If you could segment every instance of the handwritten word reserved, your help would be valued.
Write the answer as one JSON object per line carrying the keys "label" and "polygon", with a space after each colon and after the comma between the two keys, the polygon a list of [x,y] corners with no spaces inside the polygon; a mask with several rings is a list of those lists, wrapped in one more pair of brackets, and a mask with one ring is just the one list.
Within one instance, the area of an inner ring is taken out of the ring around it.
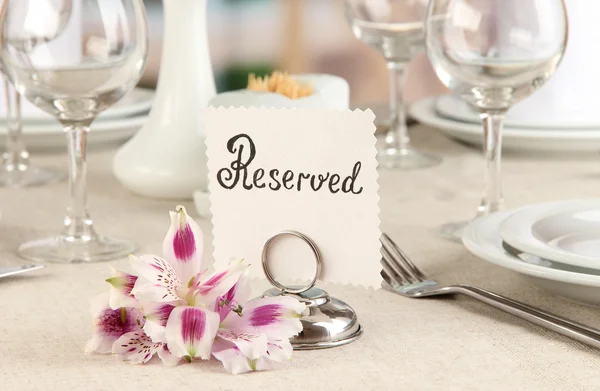
{"label": "handwritten word reserved", "polygon": [[251,172],[249,167],[256,156],[256,146],[250,136],[246,134],[238,134],[230,139],[227,143],[227,150],[235,156],[229,167],[218,170],[216,177],[219,185],[226,189],[233,189],[240,184],[245,190],[258,189],[269,189],[273,191],[286,190],[294,190],[298,191],[311,190],[316,192],[325,189],[334,194],[339,192],[353,194],[361,194],[364,187],[355,188],[362,164],[359,160],[353,166],[351,175],[343,177],[339,174],[327,172],[323,173],[313,173],[295,172],[291,170],[282,170],[275,168],[271,169],[257,168]]}

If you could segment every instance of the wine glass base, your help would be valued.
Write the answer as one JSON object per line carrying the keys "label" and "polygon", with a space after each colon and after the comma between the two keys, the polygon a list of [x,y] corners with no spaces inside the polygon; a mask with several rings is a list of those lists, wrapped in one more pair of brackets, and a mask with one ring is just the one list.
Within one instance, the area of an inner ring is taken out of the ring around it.
{"label": "wine glass base", "polygon": [[38,167],[29,167],[25,170],[4,170],[0,171],[0,187],[4,187],[19,188],[39,186],[60,181],[64,179],[67,176],[62,172],[52,170]]}
{"label": "wine glass base", "polygon": [[22,244],[18,249],[18,254],[22,257],[33,262],[48,263],[91,263],[116,260],[126,257],[135,251],[135,245],[127,240],[116,239],[104,237],[96,237],[90,240],[75,239],[71,236],[62,236],[48,238],[29,242]]}
{"label": "wine glass base", "polygon": [[440,157],[421,152],[411,148],[401,149],[391,148],[393,149],[388,149],[380,150],[377,157],[380,168],[391,169],[397,169],[406,170],[433,167],[439,165],[442,160]]}
{"label": "wine glass base", "polygon": [[467,220],[462,222],[455,222],[442,225],[440,229],[440,233],[441,237],[445,239],[453,242],[462,244],[462,235],[464,230],[469,223]]}

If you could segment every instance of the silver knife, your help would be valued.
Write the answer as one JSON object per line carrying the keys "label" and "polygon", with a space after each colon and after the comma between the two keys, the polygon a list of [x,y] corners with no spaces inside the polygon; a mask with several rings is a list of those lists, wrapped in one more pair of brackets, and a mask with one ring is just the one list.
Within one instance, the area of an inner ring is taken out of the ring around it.
{"label": "silver knife", "polygon": [[23,265],[25,266],[14,267],[0,268],[0,278],[12,276],[14,275],[23,273],[44,268],[44,265]]}

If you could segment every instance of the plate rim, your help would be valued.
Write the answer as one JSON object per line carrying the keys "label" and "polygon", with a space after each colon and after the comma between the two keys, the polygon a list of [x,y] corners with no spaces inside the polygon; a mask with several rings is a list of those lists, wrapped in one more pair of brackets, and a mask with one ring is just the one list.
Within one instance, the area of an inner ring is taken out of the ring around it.
{"label": "plate rim", "polygon": [[[129,105],[123,106],[114,106],[106,110],[98,115],[97,120],[102,122],[120,119],[124,119],[145,114],[150,111],[156,95],[156,90],[151,88],[140,87],[136,87],[128,93],[133,93],[133,91],[139,91],[148,95],[147,99],[139,101]],[[32,117],[22,116],[22,121],[24,126],[33,125],[41,125],[54,124],[56,121],[51,115],[44,112],[39,108],[39,115]],[[1,125],[7,123],[4,117],[0,115],[0,129]]]}
{"label": "plate rim", "polygon": [[[469,223],[463,232],[462,241],[467,250],[478,258],[492,264],[526,275],[547,280],[592,287],[600,287],[600,276],[568,271],[563,270],[551,269],[546,267],[525,262],[518,258],[508,254],[504,249],[500,249],[497,243],[489,243],[494,249],[498,249],[498,253],[489,253],[479,242],[477,233],[482,231],[482,226],[486,224],[493,224],[489,221],[497,219],[500,221],[493,223],[499,226],[504,219],[521,208],[498,212],[485,216],[480,217]],[[497,231],[498,238],[501,242],[502,239]]]}
{"label": "plate rim", "polygon": [[[504,123],[505,127],[518,128],[523,128],[528,131],[538,129],[544,129],[548,131],[559,131],[565,128],[570,128],[583,130],[596,129],[600,129],[600,118],[596,124],[570,124],[563,122],[553,122],[542,126],[536,125],[533,122],[529,123],[519,123],[519,121],[511,118],[508,115]],[[472,124],[479,124],[476,117],[465,116],[452,112],[445,107],[443,102],[446,101],[448,105],[451,100],[464,105],[467,104],[454,94],[444,94],[435,97],[434,110],[442,117],[452,120]]]}
{"label": "plate rim", "polygon": [[[148,120],[149,116],[147,113],[130,117],[110,119],[102,121],[94,122],[90,125],[91,133],[117,131],[126,128],[143,125]],[[23,129],[23,134],[25,138],[34,137],[53,137],[58,135],[62,135],[64,131],[58,122],[53,123],[33,124],[24,124]],[[0,137],[5,137],[7,133],[6,128],[0,126]]]}
{"label": "plate rim", "polygon": [[[532,226],[542,219],[550,217],[558,214],[579,211],[592,208],[600,209],[600,200],[594,199],[580,199],[578,200],[568,200],[539,204],[531,205],[514,212],[511,216],[507,217],[499,226],[499,234],[504,241],[513,247],[524,252],[532,254],[554,262],[592,269],[600,270],[600,257],[593,257],[572,253],[562,249],[553,247],[541,241],[535,237],[531,231]],[[522,236],[526,237],[528,242],[524,241]]]}
{"label": "plate rim", "polygon": [[[442,130],[450,129],[454,132],[460,132],[464,134],[482,136],[482,125],[462,122],[441,117],[435,113],[434,105],[436,97],[429,97],[415,102],[411,105],[410,114],[418,121],[426,124],[433,123],[437,125],[430,125]],[[510,137],[518,139],[539,139],[559,141],[570,140],[577,140],[582,141],[589,140],[600,141],[600,128],[591,128],[584,130],[567,130],[563,131],[557,130],[545,130],[541,128],[536,129],[516,127],[504,127],[503,132],[503,137]],[[461,125],[460,129],[456,125]],[[416,111],[417,115],[412,114]]]}

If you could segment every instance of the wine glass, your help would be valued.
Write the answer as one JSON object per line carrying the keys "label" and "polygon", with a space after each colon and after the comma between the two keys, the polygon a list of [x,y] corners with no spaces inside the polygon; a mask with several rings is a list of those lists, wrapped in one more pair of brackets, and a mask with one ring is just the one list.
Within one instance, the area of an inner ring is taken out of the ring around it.
{"label": "wine glass", "polygon": [[385,168],[413,169],[434,166],[441,162],[440,158],[416,150],[411,146],[406,123],[406,115],[403,94],[404,76],[406,67],[413,58],[424,51],[424,23],[427,7],[427,0],[346,0],[346,16],[356,37],[383,55],[387,61],[390,77],[390,115],[389,128],[385,137],[384,146],[378,152],[378,158],[379,166]]}
{"label": "wine glass", "polygon": [[[499,210],[502,206],[501,177],[501,145],[503,120],[510,107],[534,93],[553,75],[562,59],[567,44],[568,28],[566,9],[562,0],[432,0],[429,5],[426,26],[426,51],[439,78],[446,86],[480,113],[483,124],[485,166],[485,188],[482,201],[478,209],[478,215],[485,215]],[[457,239],[466,223],[452,223],[442,228],[443,235]]]}
{"label": "wine glass", "polygon": [[61,34],[76,43],[68,53],[63,50],[57,39],[47,39],[60,26],[58,11],[53,5],[62,0],[7,0],[1,16],[2,29],[0,33],[1,53],[0,59],[4,69],[19,93],[40,108],[54,116],[63,126],[67,135],[70,191],[70,201],[64,221],[64,229],[58,236],[26,243],[17,249],[21,256],[30,260],[66,263],[73,262],[93,262],[118,259],[131,253],[135,249],[130,241],[99,236],[94,229],[87,207],[86,174],[86,142],[90,126],[97,115],[115,103],[138,82],[145,68],[148,51],[148,34],[145,10],[142,0],[79,0],[74,3],[68,18],[76,21],[74,28],[65,29]]}
{"label": "wine glass", "polygon": [[[9,187],[18,188],[42,185],[63,179],[65,175],[61,172],[30,165],[30,157],[22,138],[22,132],[23,126],[22,122],[21,97],[12,84],[5,77],[4,82],[5,103],[7,115],[7,130],[5,150],[2,156],[2,165],[0,169],[0,187]],[[47,32],[48,36],[44,39],[53,39],[59,36],[67,25],[72,7],[72,0],[60,0],[46,3],[56,11],[52,15],[57,18],[54,22],[59,26]],[[4,8],[7,3],[3,2],[0,7]]]}

